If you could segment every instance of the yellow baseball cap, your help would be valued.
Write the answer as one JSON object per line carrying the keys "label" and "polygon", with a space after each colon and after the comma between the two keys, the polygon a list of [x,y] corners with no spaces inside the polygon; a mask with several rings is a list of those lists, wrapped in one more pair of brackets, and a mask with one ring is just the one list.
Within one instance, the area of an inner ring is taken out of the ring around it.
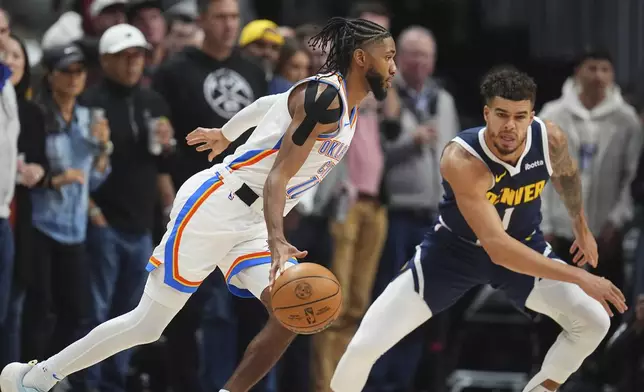
{"label": "yellow baseball cap", "polygon": [[283,45],[285,39],[278,33],[278,25],[272,21],[264,19],[256,20],[250,22],[242,29],[239,40],[239,45],[243,47],[255,41],[262,39],[279,45]]}

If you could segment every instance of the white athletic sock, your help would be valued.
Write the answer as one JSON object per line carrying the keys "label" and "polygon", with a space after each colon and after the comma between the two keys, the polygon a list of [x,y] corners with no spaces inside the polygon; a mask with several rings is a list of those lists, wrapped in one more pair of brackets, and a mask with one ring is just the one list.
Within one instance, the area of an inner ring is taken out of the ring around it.
{"label": "white athletic sock", "polygon": [[230,391],[222,389],[218,392],[228,392]]}
{"label": "white athletic sock", "polygon": [[134,346],[153,342],[157,340],[167,325],[181,308],[173,309],[154,301],[148,294],[144,294],[137,308],[126,314],[106,322],[93,329],[88,335],[77,341],[49,359],[37,365],[26,374],[23,380],[23,386],[30,388],[34,388],[40,391],[47,392],[60,380],[75,372],[89,367],[117,353]]}

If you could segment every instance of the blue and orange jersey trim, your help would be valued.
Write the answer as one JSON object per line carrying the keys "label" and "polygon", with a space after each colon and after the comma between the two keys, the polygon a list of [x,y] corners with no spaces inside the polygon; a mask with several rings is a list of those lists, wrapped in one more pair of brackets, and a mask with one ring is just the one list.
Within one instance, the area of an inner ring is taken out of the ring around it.
{"label": "blue and orange jersey trim", "polygon": [[159,267],[162,263],[162,262],[153,256],[151,256],[147,265],[146,270],[150,272]]}
{"label": "blue and orange jersey trim", "polygon": [[[250,291],[236,287],[230,283],[231,279],[236,275],[242,271],[253,266],[264,264],[271,264],[271,256],[269,251],[262,251],[243,255],[234,260],[229,269],[225,275],[225,279],[227,283],[230,292],[234,295],[245,298],[255,297]],[[293,258],[288,260],[294,264],[298,264],[297,260]]]}
{"label": "blue and orange jersey trim", "polygon": [[250,166],[275,153],[279,151],[279,144],[276,148],[264,150],[252,150],[247,152],[231,162],[229,166],[232,170],[236,170],[245,167]]}

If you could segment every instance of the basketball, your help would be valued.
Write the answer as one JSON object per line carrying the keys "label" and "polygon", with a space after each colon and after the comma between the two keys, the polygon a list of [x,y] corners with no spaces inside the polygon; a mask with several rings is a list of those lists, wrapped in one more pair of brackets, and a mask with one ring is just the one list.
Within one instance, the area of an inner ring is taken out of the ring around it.
{"label": "basketball", "polygon": [[271,293],[271,303],[274,315],[284,327],[298,334],[313,334],[324,330],[334,322],[339,315],[342,303],[342,294],[340,284],[332,272],[320,265],[313,263],[300,263],[285,270],[276,280]]}

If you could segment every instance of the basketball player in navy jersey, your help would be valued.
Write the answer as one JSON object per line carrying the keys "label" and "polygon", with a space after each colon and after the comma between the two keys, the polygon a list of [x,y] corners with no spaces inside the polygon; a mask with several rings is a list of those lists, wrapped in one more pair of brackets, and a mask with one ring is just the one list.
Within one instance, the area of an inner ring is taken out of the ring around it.
{"label": "basketball player in navy jersey", "polygon": [[609,281],[563,262],[552,252],[540,229],[540,195],[546,183],[550,179],[566,206],[573,223],[576,240],[570,250],[577,266],[597,265],[597,245],[585,221],[582,203],[580,176],[575,162],[569,154],[566,136],[556,124],[542,121],[534,116],[536,85],[529,76],[514,70],[502,70],[489,73],[480,87],[485,100],[484,115],[486,126],[463,131],[445,147],[441,159],[444,193],[435,227],[418,247],[414,257],[369,309],[337,368],[331,383],[333,392],[361,392],[371,369],[378,358],[406,335],[436,314],[450,307],[467,291],[475,286],[488,283],[504,291],[515,304],[549,316],[562,326],[563,331],[549,351],[541,369],[527,385],[523,392],[556,391],[596,348],[607,332],[612,314],[609,302],[622,314],[626,309],[624,295]]}

